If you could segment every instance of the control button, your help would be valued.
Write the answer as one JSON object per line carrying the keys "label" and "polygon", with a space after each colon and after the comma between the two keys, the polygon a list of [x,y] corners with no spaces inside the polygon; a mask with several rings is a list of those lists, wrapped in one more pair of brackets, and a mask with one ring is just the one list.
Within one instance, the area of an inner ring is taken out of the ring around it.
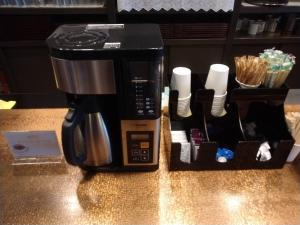
{"label": "control button", "polygon": [[144,113],[144,110],[138,110],[137,113],[142,114]]}
{"label": "control button", "polygon": [[151,107],[150,106],[146,106],[146,109],[150,109]]}
{"label": "control button", "polygon": [[146,105],[150,105],[150,102],[146,102]]}
{"label": "control button", "polygon": [[134,156],[133,158],[132,156],[132,160],[135,161],[139,161],[139,157],[138,156]]}
{"label": "control button", "polygon": [[140,144],[140,148],[143,149],[149,149],[149,142],[141,142]]}
{"label": "control button", "polygon": [[154,113],[154,110],[148,110],[148,113]]}
{"label": "control button", "polygon": [[141,156],[141,161],[148,161],[149,159],[149,157],[147,156]]}
{"label": "control button", "polygon": [[138,151],[140,150],[132,150],[132,156],[138,156],[140,152]]}
{"label": "control button", "polygon": [[146,154],[146,157],[149,153],[149,149],[145,149],[141,150],[141,155],[145,156]]}

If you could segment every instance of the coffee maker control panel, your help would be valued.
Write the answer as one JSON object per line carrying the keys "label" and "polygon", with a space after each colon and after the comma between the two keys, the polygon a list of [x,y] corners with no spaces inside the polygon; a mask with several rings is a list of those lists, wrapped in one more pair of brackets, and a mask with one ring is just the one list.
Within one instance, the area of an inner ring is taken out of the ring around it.
{"label": "coffee maker control panel", "polygon": [[143,163],[153,163],[153,132],[143,132],[139,131],[141,132],[127,132],[127,148],[128,154],[127,152],[128,159],[128,163],[133,164],[138,163],[136,164]]}
{"label": "coffee maker control panel", "polygon": [[129,83],[126,94],[128,95],[128,99],[126,103],[124,103],[127,110],[127,118],[152,119],[158,118],[160,115],[160,82],[161,78],[160,67],[159,68],[160,62],[158,61],[126,61],[125,67],[127,71],[127,78]]}
{"label": "coffee maker control panel", "polygon": [[150,116],[155,114],[155,96],[148,90],[151,89],[151,81],[147,80],[132,80],[132,88],[135,94],[134,96],[135,108],[134,106],[135,111],[135,115],[139,116],[144,115],[150,115]]}
{"label": "coffee maker control panel", "polygon": [[123,160],[124,166],[133,166],[137,167],[150,166],[158,165],[159,152],[160,122],[160,118],[152,120],[121,120],[122,142],[122,147]]}

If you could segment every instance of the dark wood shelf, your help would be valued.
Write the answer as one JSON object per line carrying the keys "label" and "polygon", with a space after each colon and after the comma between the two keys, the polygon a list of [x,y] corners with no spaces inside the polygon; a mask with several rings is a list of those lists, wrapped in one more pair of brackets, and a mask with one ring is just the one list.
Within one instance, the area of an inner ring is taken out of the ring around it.
{"label": "dark wood shelf", "polygon": [[21,41],[0,41],[0,48],[5,47],[46,47],[46,43],[45,40],[23,40]]}
{"label": "dark wood shelf", "polygon": [[39,15],[60,14],[99,14],[104,15],[108,14],[108,11],[106,7],[98,6],[90,6],[86,7],[78,6],[66,6],[54,7],[56,6],[50,7],[6,7],[0,6],[0,15]]}
{"label": "dark wood shelf", "polygon": [[167,46],[180,46],[178,45],[185,46],[200,45],[207,44],[222,45],[226,43],[226,38],[207,38],[203,39],[164,39],[164,44]]}
{"label": "dark wood shelf", "polygon": [[289,2],[287,5],[283,6],[259,6],[253,5],[246,3],[243,2],[240,8],[240,14],[264,14],[283,13],[300,13],[300,2]]}
{"label": "dark wood shelf", "polygon": [[272,34],[264,34],[254,35],[240,34],[236,34],[233,40],[233,44],[273,44],[296,43],[300,43],[300,36],[287,35],[283,35],[279,33],[276,33]]}

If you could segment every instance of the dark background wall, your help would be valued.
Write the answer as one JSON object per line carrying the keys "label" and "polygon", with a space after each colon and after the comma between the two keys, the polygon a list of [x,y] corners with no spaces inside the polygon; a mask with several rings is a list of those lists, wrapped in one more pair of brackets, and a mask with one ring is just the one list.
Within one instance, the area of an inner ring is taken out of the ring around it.
{"label": "dark background wall", "polygon": [[[257,55],[265,49],[274,47],[293,54],[300,60],[300,36],[294,35],[288,35],[253,37],[236,35],[235,28],[238,18],[246,17],[259,18],[264,17],[269,13],[282,16],[283,21],[278,28],[283,30],[290,15],[300,16],[300,7],[289,7],[269,9],[270,13],[257,7],[255,12],[252,7],[244,7],[240,0],[236,0],[234,11],[226,13],[222,12],[217,13],[193,12],[143,12],[117,13],[113,0],[103,9],[66,9],[53,9],[49,10],[5,8],[0,8],[0,78],[6,80],[9,91],[2,92],[0,99],[18,99],[18,107],[62,107],[66,105],[64,96],[56,88],[45,39],[61,24],[70,23],[111,23],[115,22],[122,23],[156,23],[160,24],[166,50],[165,65],[165,75],[170,75],[175,66],[186,66],[191,68],[193,73],[201,74],[205,78],[211,64],[216,63],[224,63],[229,65],[231,74],[235,72],[233,60],[234,56],[249,55]],[[287,83],[292,88],[300,88],[300,63],[297,63],[289,77]]]}

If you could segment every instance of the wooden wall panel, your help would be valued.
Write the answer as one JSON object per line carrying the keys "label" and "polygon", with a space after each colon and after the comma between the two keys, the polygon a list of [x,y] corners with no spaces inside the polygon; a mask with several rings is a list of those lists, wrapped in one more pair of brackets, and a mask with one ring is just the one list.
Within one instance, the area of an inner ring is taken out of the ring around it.
{"label": "wooden wall panel", "polygon": [[54,78],[50,60],[48,53],[48,49],[45,47],[19,47],[17,48],[3,48],[4,55],[5,55],[8,66],[11,72],[10,76],[13,83],[11,92],[19,92],[42,93],[46,93],[57,92]]}
{"label": "wooden wall panel", "polygon": [[216,63],[221,63],[224,45],[200,45],[198,46],[173,46],[169,48],[169,61],[168,74],[171,74],[173,68],[179,66],[183,66],[191,68],[193,74],[195,73],[207,75],[210,65]]}

